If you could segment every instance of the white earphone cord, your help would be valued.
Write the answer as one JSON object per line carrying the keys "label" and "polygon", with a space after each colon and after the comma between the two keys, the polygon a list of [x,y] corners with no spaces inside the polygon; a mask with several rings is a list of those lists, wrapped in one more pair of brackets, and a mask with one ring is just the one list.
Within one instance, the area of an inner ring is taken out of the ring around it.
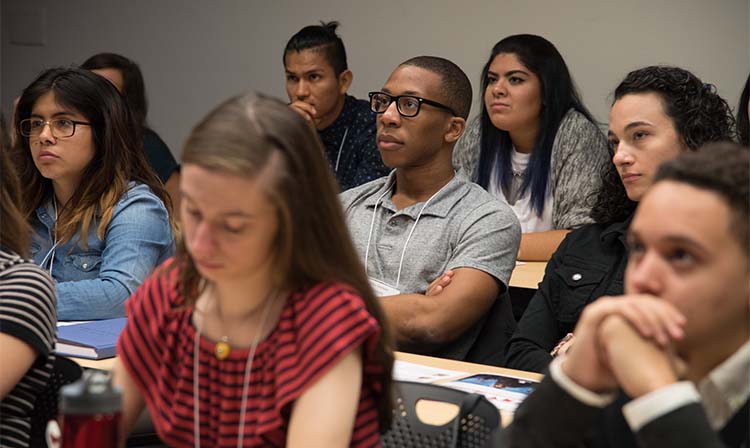
{"label": "white earphone cord", "polygon": [[49,262],[49,266],[48,270],[51,277],[54,269],[53,268],[54,258],[58,244],[57,237],[57,231],[56,231],[58,215],[57,201],[53,196],[53,206],[55,214],[54,220],[53,233],[53,244],[51,248],[47,253],[40,263],[39,266],[46,269],[45,265]]}

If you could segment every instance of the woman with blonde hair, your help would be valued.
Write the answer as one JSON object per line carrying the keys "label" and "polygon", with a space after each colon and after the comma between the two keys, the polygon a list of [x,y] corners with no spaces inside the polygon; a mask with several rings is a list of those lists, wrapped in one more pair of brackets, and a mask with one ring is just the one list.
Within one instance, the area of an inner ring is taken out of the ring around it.
{"label": "woman with blonde hair", "polygon": [[119,360],[115,377],[123,387],[125,428],[130,429],[144,406],[148,407],[159,437],[170,446],[284,446],[297,447],[376,446],[391,414],[389,387],[393,356],[385,322],[350,239],[337,196],[337,188],[313,129],[298,115],[278,100],[251,94],[230,99],[216,108],[194,128],[183,150],[181,184],[184,239],[174,260],[164,265],[127,301],[128,323],[118,343]]}
{"label": "woman with blonde hair", "polygon": [[57,282],[58,316],[60,320],[100,319],[123,316],[125,301],[157,265],[174,253],[173,223],[169,213],[171,204],[162,184],[145,160],[138,128],[122,97],[110,82],[86,69],[54,68],[43,71],[23,92],[16,109],[16,142],[12,153],[19,177],[23,179],[21,210],[33,227],[31,254],[35,262],[47,270]]}

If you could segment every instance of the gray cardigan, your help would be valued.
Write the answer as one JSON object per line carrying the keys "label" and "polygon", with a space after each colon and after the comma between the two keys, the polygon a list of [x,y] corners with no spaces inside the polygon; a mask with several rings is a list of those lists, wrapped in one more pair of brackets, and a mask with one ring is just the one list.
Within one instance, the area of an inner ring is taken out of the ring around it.
{"label": "gray cardigan", "polygon": [[[570,109],[561,122],[553,144],[549,186],[553,195],[553,225],[555,229],[572,229],[594,222],[590,215],[594,200],[594,196],[601,186],[601,170],[607,163],[611,163],[606,138],[597,126],[576,110]],[[453,163],[457,169],[462,169],[466,176],[476,182],[478,178],[478,165],[480,150],[480,118],[475,116],[454,148]]]}

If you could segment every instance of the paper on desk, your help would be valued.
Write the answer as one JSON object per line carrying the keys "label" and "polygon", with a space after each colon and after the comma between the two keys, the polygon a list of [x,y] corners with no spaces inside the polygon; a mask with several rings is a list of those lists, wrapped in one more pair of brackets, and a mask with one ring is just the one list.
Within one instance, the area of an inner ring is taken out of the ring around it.
{"label": "paper on desk", "polygon": [[57,327],[62,327],[66,326],[82,324],[83,323],[88,322],[90,321],[58,321],[57,323]]}
{"label": "paper on desk", "polygon": [[455,371],[431,367],[399,360],[395,360],[393,371],[393,379],[401,381],[410,381],[424,383],[431,383],[440,380],[444,380],[468,375],[468,372]]}
{"label": "paper on desk", "polygon": [[493,374],[488,373],[486,374],[478,374],[447,383],[442,385],[464,391],[483,395],[494,405],[499,409],[514,412],[520,404],[533,390],[537,386],[537,381],[520,378],[512,376]]}

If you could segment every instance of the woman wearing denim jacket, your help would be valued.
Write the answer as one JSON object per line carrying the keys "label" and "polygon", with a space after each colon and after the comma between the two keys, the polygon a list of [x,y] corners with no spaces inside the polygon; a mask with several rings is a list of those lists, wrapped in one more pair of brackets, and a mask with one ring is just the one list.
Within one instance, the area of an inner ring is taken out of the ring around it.
{"label": "woman wearing denim jacket", "polygon": [[24,179],[22,208],[34,230],[31,249],[33,260],[49,271],[57,284],[59,320],[99,319],[125,316],[124,303],[155,267],[174,253],[173,223],[170,214],[171,204],[162,184],[145,159],[137,125],[121,96],[108,81],[86,70],[62,68],[54,68],[45,71],[24,90],[17,107],[16,145],[13,153],[20,179]]}

